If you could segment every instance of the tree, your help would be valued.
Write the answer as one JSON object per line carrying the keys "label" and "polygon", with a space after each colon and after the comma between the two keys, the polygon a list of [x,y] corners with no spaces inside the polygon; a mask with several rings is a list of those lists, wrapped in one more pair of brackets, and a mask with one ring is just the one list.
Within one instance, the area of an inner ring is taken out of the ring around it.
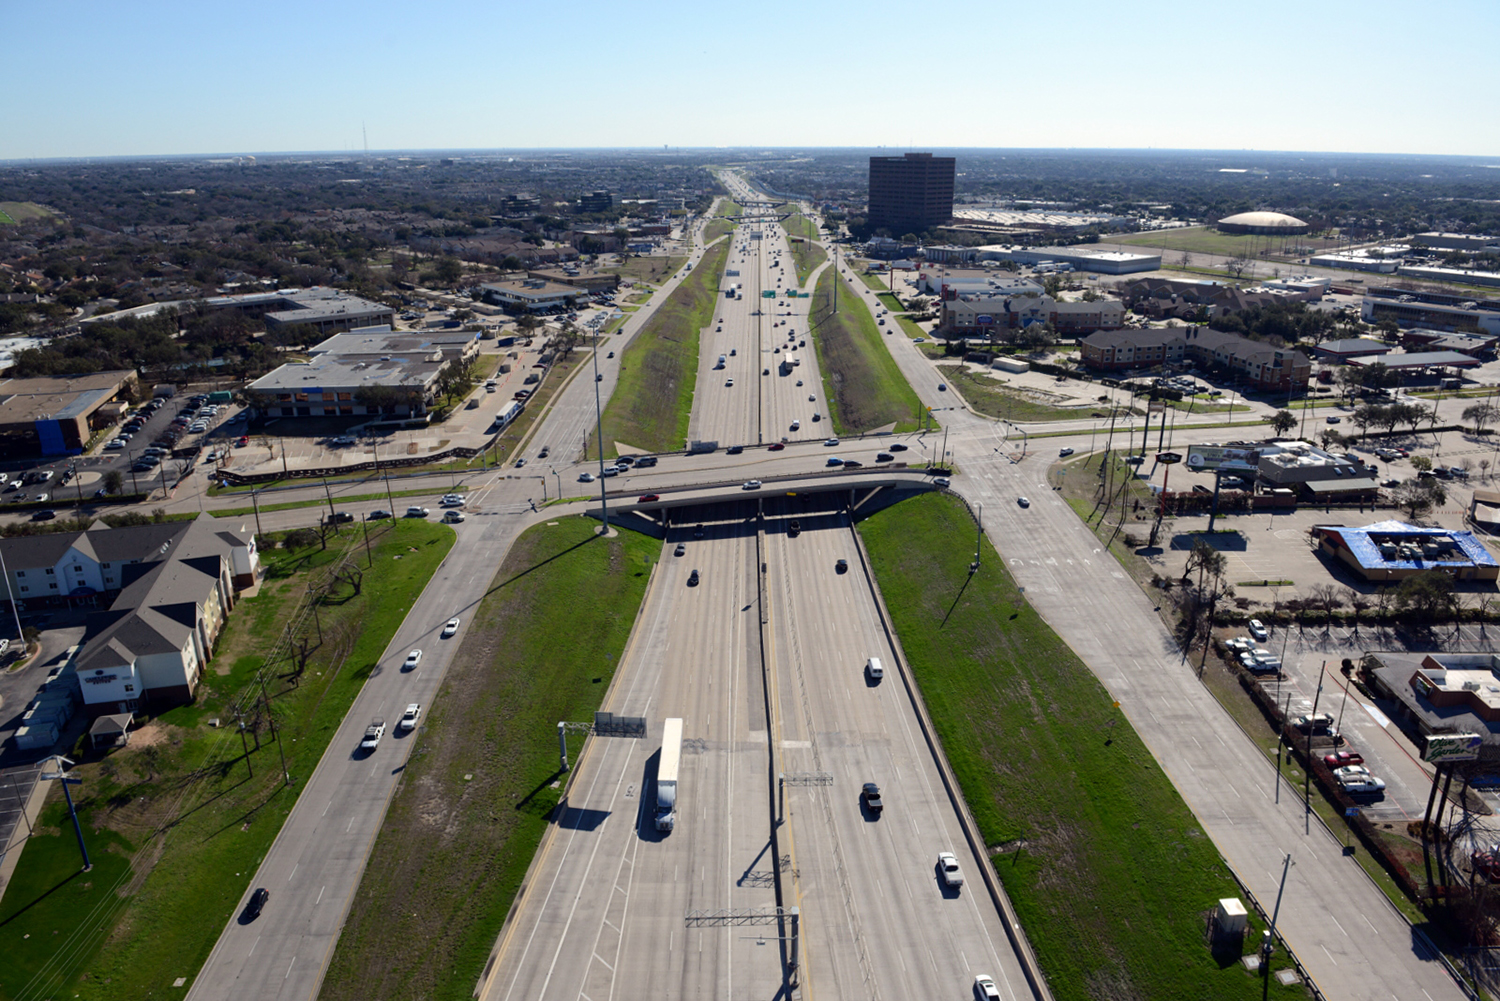
{"label": "tree", "polygon": [[1427,481],[1418,479],[1403,481],[1394,491],[1394,498],[1399,508],[1403,510],[1411,520],[1415,520],[1430,511],[1433,507],[1441,505],[1446,499],[1446,493],[1438,481]]}
{"label": "tree", "polygon": [[1473,425],[1476,431],[1482,433],[1487,425],[1500,416],[1500,408],[1489,402],[1481,402],[1471,405],[1463,410],[1461,415],[1463,420]]}
{"label": "tree", "polygon": [[1337,448],[1346,447],[1348,442],[1344,435],[1335,429],[1331,428],[1326,428],[1318,433],[1318,437],[1325,450]]}
{"label": "tree", "polygon": [[456,284],[463,275],[463,264],[458,260],[450,256],[444,256],[437,264],[435,269],[438,279],[449,286]]}
{"label": "tree", "polygon": [[117,469],[112,469],[105,472],[103,479],[103,487],[108,494],[119,494],[123,488],[123,475],[121,471]]}
{"label": "tree", "polygon": [[1403,580],[1395,589],[1395,603],[1398,610],[1413,612],[1425,619],[1435,619],[1452,612],[1454,600],[1454,582],[1450,576],[1440,571],[1424,571]]}
{"label": "tree", "polygon": [[1297,426],[1297,418],[1290,411],[1283,409],[1273,414],[1268,420],[1276,435],[1281,436]]}
{"label": "tree", "polygon": [[1331,622],[1333,613],[1342,603],[1342,597],[1337,586],[1330,583],[1321,583],[1311,586],[1309,596],[1312,604],[1322,610],[1325,616],[1325,631],[1331,630]]}

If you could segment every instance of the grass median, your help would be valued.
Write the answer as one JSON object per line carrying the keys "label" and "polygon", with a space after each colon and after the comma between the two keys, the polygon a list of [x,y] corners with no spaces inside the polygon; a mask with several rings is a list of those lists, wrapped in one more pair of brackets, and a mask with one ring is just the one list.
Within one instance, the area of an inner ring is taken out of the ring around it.
{"label": "grass median", "polygon": [[[864,304],[831,268],[824,271],[812,296],[809,328],[818,357],[835,434],[856,434],[891,425],[897,433],[916,429],[921,422],[922,406],[884,343],[881,331]],[[837,312],[833,307],[835,282],[840,282]]]}
{"label": "grass median", "polygon": [[[974,522],[961,502],[949,495],[927,494],[874,514],[859,525],[877,579],[925,703],[986,845],[1056,998],[1260,998],[1263,980],[1246,974],[1235,956],[1212,957],[1203,940],[1205,917],[1219,898],[1242,896],[1215,847],[1098,680],[1025,601],[995,551],[986,544],[981,570],[970,578],[967,568],[974,555]],[[1270,980],[1272,997],[1306,997],[1303,987],[1284,988]],[[1258,944],[1262,925],[1252,916],[1245,948]],[[1273,968],[1290,965],[1278,952]]]}
{"label": "grass median", "polygon": [[[720,297],[719,284],[728,251],[727,241],[706,251],[701,262],[645,323],[621,356],[619,379],[603,413],[603,438],[607,456],[616,455],[615,442],[625,442],[633,447],[658,452],[684,448],[696,379],[700,331],[713,321]],[[590,448],[598,447],[597,433],[590,435]]]}
{"label": "grass median", "polygon": [[[363,556],[363,536],[347,529],[328,549],[263,550],[267,570],[259,593],[234,607],[192,703],[145,719],[128,746],[101,755],[85,749],[86,736],[69,753],[82,784],[73,792],[95,869],[80,874],[78,849],[60,796],[48,801],[0,906],[0,927],[5,931],[0,998],[72,997],[112,1001],[168,996],[177,977],[193,981],[335,732],[406,613],[453,544],[451,529],[412,520],[387,524],[371,533],[374,568],[365,571],[358,595],[350,585],[327,597],[318,610],[320,630],[308,615],[297,635],[310,643],[302,670],[286,659],[270,668],[265,684],[281,741],[278,748],[264,715],[251,702],[266,655],[306,591],[309,580],[330,567],[346,544]],[[250,753],[245,756],[230,707],[244,696]],[[283,783],[281,754],[294,783]]]}
{"label": "grass median", "polygon": [[416,737],[418,743],[373,852],[322,989],[323,1001],[360,1001],[371,996],[462,1000],[469,998],[559,799],[557,721],[588,720],[599,706],[625,645],[662,543],[625,530],[609,541],[595,536],[592,519],[566,518],[528,530],[513,546],[484,601],[475,612],[438,697]]}
{"label": "grass median", "polygon": [[960,363],[936,365],[939,373],[960,391],[964,398],[975,411],[990,417],[1021,422],[1043,422],[1088,419],[1093,412],[1092,405],[1071,408],[1053,405],[1011,388],[995,377],[975,371]]}

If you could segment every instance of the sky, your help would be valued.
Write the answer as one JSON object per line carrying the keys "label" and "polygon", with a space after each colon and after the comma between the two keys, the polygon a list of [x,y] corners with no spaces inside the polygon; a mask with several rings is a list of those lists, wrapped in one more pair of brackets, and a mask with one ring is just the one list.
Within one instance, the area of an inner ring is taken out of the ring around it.
{"label": "sky", "polygon": [[11,0],[3,5],[7,47],[0,74],[7,100],[0,114],[0,159],[289,152],[378,150],[645,147],[1145,148],[1500,155],[1500,120],[1489,100],[1500,63],[1498,0],[1181,2],[1170,0],[1072,0],[1066,3],[1003,0],[679,2],[675,0],[412,2],[325,0],[43,2]]}

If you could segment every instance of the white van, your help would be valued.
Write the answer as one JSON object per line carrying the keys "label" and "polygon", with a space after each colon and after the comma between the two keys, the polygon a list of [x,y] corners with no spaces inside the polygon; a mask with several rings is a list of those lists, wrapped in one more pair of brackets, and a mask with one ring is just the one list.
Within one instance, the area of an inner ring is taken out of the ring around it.
{"label": "white van", "polygon": [[883,667],[881,661],[878,657],[870,657],[867,662],[866,671],[869,678],[877,681],[883,678]]}

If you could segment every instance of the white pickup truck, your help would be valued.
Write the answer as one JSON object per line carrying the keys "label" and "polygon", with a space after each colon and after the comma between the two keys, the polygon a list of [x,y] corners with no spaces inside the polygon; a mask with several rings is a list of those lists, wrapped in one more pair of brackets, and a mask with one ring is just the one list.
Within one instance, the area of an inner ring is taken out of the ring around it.
{"label": "white pickup truck", "polygon": [[386,724],[383,717],[375,717],[367,728],[360,744],[362,750],[372,751],[376,749],[385,732]]}

